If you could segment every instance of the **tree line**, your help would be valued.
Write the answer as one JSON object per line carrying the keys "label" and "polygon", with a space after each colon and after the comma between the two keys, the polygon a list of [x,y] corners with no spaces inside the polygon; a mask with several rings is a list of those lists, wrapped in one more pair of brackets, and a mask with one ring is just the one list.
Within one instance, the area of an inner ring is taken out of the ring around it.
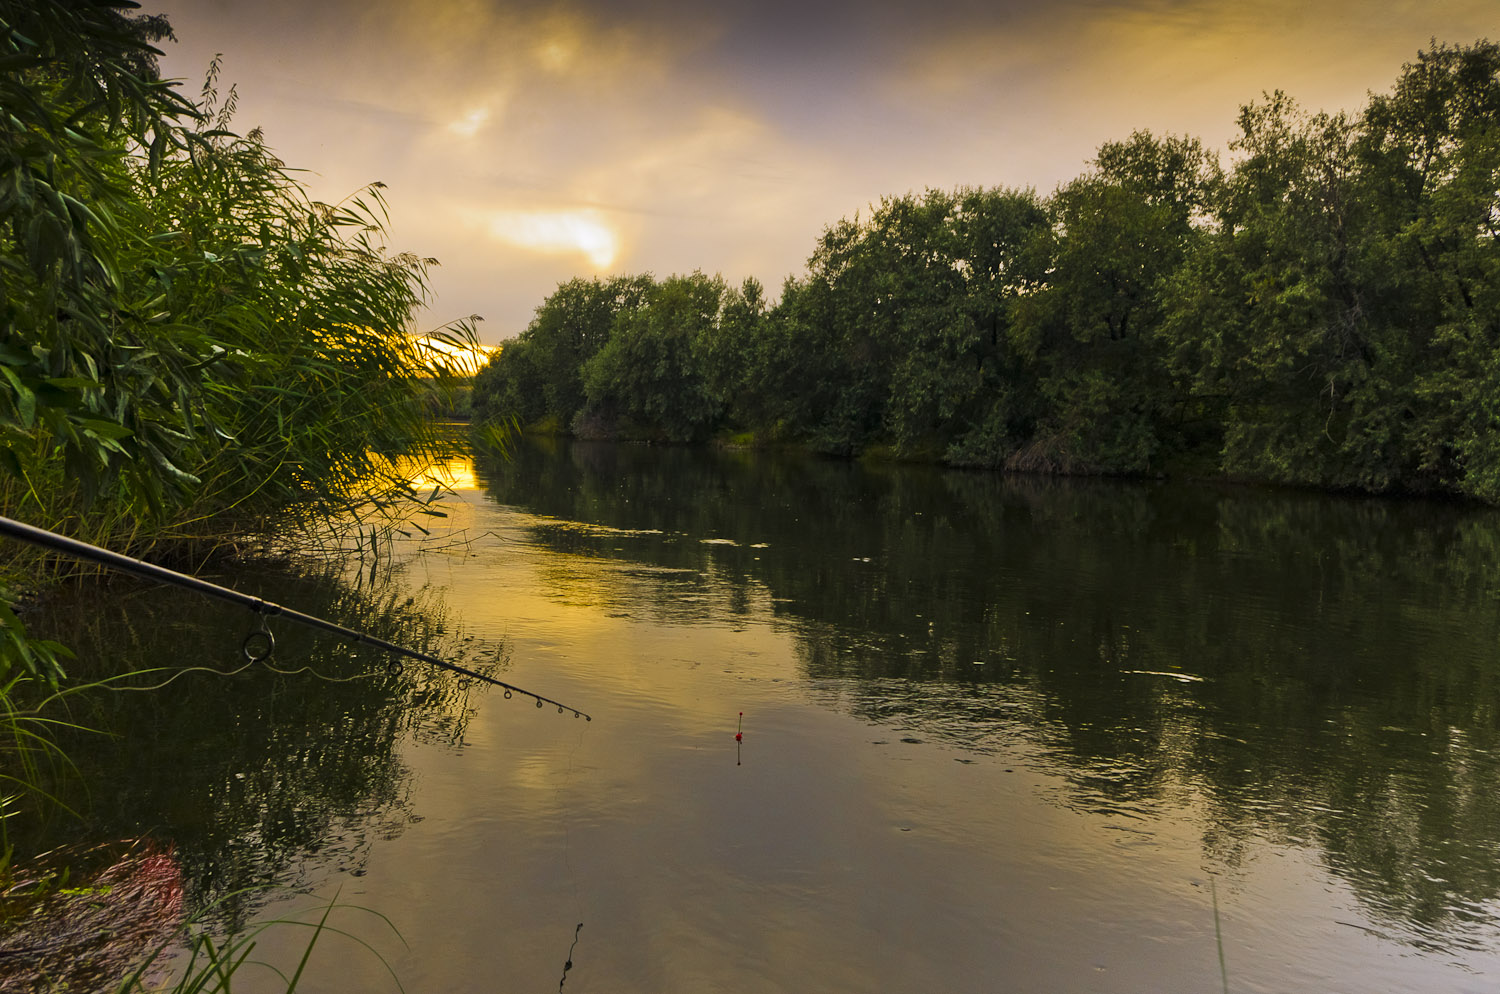
{"label": "tree line", "polygon": [[1430,45],[1357,114],[1310,113],[1279,91],[1242,108],[1226,162],[1195,138],[1138,133],[1101,147],[1087,172],[1043,197],[1028,189],[958,189],[892,197],[823,231],[802,275],[788,278],[774,306],[754,278],[736,287],[707,274],[571,279],[539,305],[532,322],[475,379],[475,414],[586,436],[695,441],[728,435],[848,456],[876,450],[963,466],[1064,473],[1214,474],[1288,484],[1379,492],[1451,493],[1500,501],[1500,46],[1482,41],[1469,46]]}

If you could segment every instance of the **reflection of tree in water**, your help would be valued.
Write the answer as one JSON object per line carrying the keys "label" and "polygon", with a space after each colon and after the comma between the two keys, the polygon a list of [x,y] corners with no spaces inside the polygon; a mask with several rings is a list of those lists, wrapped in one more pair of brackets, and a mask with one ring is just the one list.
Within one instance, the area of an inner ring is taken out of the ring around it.
{"label": "reflection of tree in water", "polygon": [[[188,672],[160,690],[141,692],[92,691],[73,698],[71,720],[108,734],[68,734],[61,743],[82,776],[63,778],[55,787],[85,818],[56,815],[20,845],[39,849],[70,837],[81,841],[149,835],[173,847],[194,906],[269,883],[297,886],[330,869],[360,874],[374,839],[399,835],[408,821],[409,774],[397,755],[402,737],[459,745],[471,710],[462,681],[417,663],[391,668],[386,656],[271,620],[278,644],[271,662],[286,674],[253,667],[229,677]],[[243,666],[239,643],[255,622],[243,609],[165,589],[116,585],[78,593],[38,622],[62,628],[79,656],[72,675],[77,683],[150,667],[208,666],[229,671]],[[372,589],[328,576],[254,572],[225,580],[240,589],[412,648],[454,659],[458,646],[435,605],[402,594],[391,581]],[[217,909],[230,925],[243,924],[256,899],[239,895]],[[469,661],[480,667],[502,661],[494,655]],[[138,678],[139,684],[158,683],[165,675]]]}
{"label": "reflection of tree in water", "polygon": [[509,466],[479,466],[494,499],[563,521],[603,527],[534,536],[560,550],[619,562],[622,571],[674,570],[671,583],[638,582],[613,595],[669,620],[690,620],[681,592],[710,595],[717,610],[763,597],[798,635],[803,668],[842,709],[966,749],[1020,756],[1067,778],[1066,804],[1101,812],[1192,810],[1212,858],[1234,863],[1256,838],[1315,846],[1377,919],[1407,942],[1448,948],[1481,941],[1500,897],[1500,748],[1495,709],[1500,618],[1494,610],[1500,531],[1494,512],[1428,503],[1333,499],[1316,495],[1156,484],[1034,479],[680,449],[577,444],[548,453],[522,446]]}

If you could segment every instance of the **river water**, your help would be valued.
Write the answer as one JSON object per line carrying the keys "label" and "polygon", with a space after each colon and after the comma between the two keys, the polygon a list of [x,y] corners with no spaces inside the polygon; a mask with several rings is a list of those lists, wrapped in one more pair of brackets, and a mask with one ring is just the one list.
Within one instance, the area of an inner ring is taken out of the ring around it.
{"label": "river water", "polygon": [[[1500,983],[1500,760],[1496,718],[1500,515],[1462,507],[1170,484],[1048,480],[676,448],[528,441],[509,457],[449,466],[457,491],[397,552],[399,570],[332,579],[262,573],[228,579],[275,600],[436,650],[590,714],[591,721],[280,628],[274,672],[185,676],[159,693],[101,695],[79,720],[120,734],[69,741],[90,789],[83,837],[151,837],[172,850],[194,899],[225,925],[311,914],[336,899],[332,921],[372,948],[333,934],[319,941],[300,991],[406,991],[731,992],[1219,992],[1493,991]],[[98,650],[128,662],[229,668],[247,622],[242,612],[143,589],[81,606]],[[284,925],[264,932],[252,959],[295,965],[308,932]],[[235,989],[276,990],[271,971],[247,965]]]}

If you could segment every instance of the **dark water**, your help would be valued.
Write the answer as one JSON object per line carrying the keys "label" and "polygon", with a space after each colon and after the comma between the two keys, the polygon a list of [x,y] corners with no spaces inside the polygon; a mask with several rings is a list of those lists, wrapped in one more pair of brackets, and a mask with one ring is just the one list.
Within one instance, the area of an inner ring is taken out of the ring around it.
{"label": "dark water", "polygon": [[[347,578],[238,577],[291,606],[334,614],[475,663],[594,715],[586,722],[311,639],[279,633],[279,665],[367,679],[335,684],[306,674],[186,675],[163,693],[90,696],[79,719],[123,734],[69,746],[94,789],[83,837],[153,836],[173,843],[193,895],[226,921],[266,920],[338,898],[337,920],[380,954],[332,937],[299,990],[393,989],[386,966],[414,991],[738,991],[1221,991],[1215,907],[1231,991],[1483,991],[1500,985],[1500,773],[1496,721],[1500,514],[1464,508],[1172,485],[1033,480],[675,448],[523,445],[509,462],[480,460],[422,552],[374,588]],[[145,591],[76,610],[110,656],[175,664],[230,664],[246,619],[182,596]],[[285,928],[265,934],[256,957],[294,961],[307,935]],[[246,970],[244,990],[274,989],[270,972]],[[253,897],[235,891],[269,881],[286,888]]]}

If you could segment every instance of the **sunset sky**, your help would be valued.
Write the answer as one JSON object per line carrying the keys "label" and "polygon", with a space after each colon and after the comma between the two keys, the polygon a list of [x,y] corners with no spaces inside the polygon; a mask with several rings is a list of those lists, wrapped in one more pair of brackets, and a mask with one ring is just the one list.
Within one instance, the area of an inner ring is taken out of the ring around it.
{"label": "sunset sky", "polygon": [[801,272],[821,229],[887,195],[963,185],[1033,187],[1043,194],[1084,171],[1098,144],[1139,130],[1194,135],[1221,149],[1233,135],[1238,106],[1280,88],[1311,109],[1357,109],[1432,40],[1463,44],[1500,36],[1497,0],[1242,0],[998,0],[691,3],[686,0],[562,3],[509,0],[144,0],[144,10],[168,14],[180,40],[165,45],[164,73],[196,92],[212,55],[223,54],[223,80],[239,88],[238,131],[260,125],[280,157],[301,170],[315,197],[336,201],[377,179],[388,184],[393,248],[439,258],[425,327],[480,313],[486,342],[513,337],[556,284],[573,276],[631,272],[719,272],[733,283],[754,275],[775,295],[785,275]]}

